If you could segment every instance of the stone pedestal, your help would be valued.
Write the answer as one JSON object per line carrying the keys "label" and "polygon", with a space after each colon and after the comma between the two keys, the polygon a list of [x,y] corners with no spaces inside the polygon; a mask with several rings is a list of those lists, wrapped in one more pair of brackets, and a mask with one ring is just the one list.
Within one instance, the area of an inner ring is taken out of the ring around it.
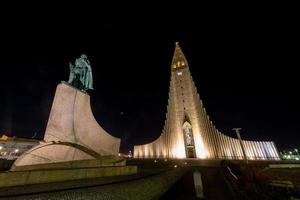
{"label": "stone pedestal", "polygon": [[57,87],[44,138],[44,142],[26,152],[16,160],[12,168],[15,169],[19,166],[61,162],[78,160],[97,159],[104,155],[118,155],[120,144],[120,139],[112,136],[105,131],[96,121],[91,110],[90,101],[90,96],[86,93],[75,88],[63,82],[57,86]]}

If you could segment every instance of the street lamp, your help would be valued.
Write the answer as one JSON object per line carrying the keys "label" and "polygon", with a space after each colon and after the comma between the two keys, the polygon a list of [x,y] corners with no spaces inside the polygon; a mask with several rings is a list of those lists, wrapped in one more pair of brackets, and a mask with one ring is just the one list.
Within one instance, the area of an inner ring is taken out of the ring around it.
{"label": "street lamp", "polygon": [[130,149],[129,152],[128,157],[131,158],[132,158],[132,153]]}
{"label": "street lamp", "polygon": [[298,149],[294,149],[298,156],[299,156],[299,154]]}
{"label": "street lamp", "polygon": [[247,164],[248,162],[248,161],[245,151],[244,146],[241,139],[240,132],[238,132],[242,129],[240,128],[234,128],[231,130],[235,130],[240,143],[242,150],[244,158],[246,162]]}
{"label": "street lamp", "polygon": [[2,148],[4,147],[0,146],[0,150],[4,149]]}

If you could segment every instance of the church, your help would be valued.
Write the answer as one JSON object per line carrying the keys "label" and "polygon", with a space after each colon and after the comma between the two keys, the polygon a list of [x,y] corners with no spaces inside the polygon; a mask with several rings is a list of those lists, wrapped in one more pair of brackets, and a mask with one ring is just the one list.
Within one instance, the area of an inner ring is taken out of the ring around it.
{"label": "church", "polygon": [[253,141],[241,140],[227,136],[226,134],[222,133],[215,127],[207,114],[190,72],[188,63],[178,43],[176,43],[175,49],[171,66],[171,77],[169,91],[169,95],[165,125],[159,138],[152,142],[147,144],[139,145],[134,145],[134,158],[187,158],[210,159],[219,159],[240,160],[244,159],[251,160],[281,160],[278,151],[273,141]]}

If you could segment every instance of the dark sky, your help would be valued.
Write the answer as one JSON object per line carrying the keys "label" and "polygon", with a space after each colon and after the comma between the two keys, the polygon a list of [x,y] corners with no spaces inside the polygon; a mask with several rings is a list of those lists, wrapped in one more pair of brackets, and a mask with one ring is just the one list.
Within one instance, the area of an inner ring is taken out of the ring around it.
{"label": "dark sky", "polygon": [[15,16],[13,12],[1,19],[1,58],[0,67],[1,71],[0,88],[0,132],[13,136],[30,137],[37,131],[39,139],[43,137],[57,84],[62,80],[67,80],[69,73],[68,63],[75,60],[82,53],[86,53],[92,65],[94,78],[94,91],[90,92],[94,115],[103,128],[113,135],[122,138],[122,149],[129,149],[135,144],[150,142],[159,136],[163,127],[167,103],[170,74],[170,68],[175,40],[179,42],[188,60],[193,78],[210,117],[220,131],[234,137],[233,127],[242,127],[242,137],[247,139],[262,140],[274,140],[280,150],[284,148],[300,148],[299,107],[299,75],[297,71],[299,66],[299,23],[293,12],[282,8],[260,7],[243,7],[239,9],[228,7],[215,7],[191,9],[180,7],[156,10],[132,9],[108,10],[104,7],[95,8],[86,13],[80,12],[86,8],[69,11],[66,9],[45,11],[41,9],[35,12],[24,11]]}

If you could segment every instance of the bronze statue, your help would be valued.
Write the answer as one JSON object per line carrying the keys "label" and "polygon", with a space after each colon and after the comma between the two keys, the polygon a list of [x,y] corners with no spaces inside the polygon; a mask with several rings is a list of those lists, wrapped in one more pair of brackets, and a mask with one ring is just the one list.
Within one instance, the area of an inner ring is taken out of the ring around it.
{"label": "bronze statue", "polygon": [[80,57],[75,60],[75,67],[74,65],[70,63],[69,65],[70,69],[70,73],[68,83],[73,86],[81,90],[87,91],[88,90],[92,90],[93,88],[93,82],[92,71],[90,63],[86,55],[82,54]]}

